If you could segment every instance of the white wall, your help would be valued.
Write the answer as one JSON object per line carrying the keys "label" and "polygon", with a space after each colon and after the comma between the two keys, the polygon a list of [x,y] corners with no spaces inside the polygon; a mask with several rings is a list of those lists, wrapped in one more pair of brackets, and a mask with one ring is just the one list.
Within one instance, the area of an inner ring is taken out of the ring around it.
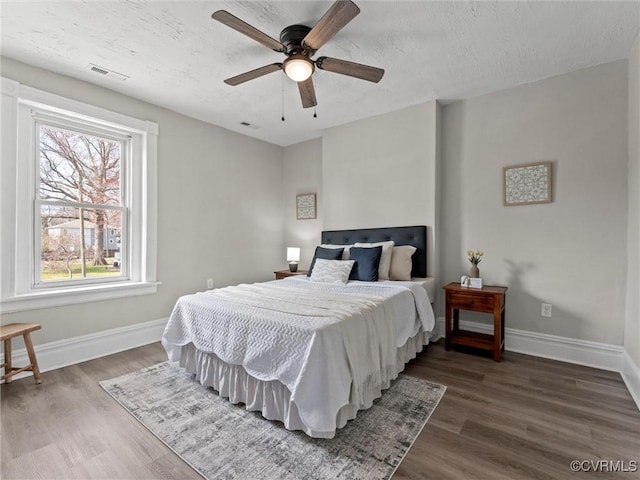
{"label": "white wall", "polygon": [[[447,105],[443,111],[443,166],[442,241],[443,281],[458,281],[469,265],[464,252],[468,249],[481,249],[486,253],[479,269],[486,284],[507,285],[507,327],[615,345],[622,345],[624,326],[627,253],[627,62],[622,60]],[[502,167],[538,161],[553,161],[553,203],[503,207]],[[540,317],[541,301],[553,304],[552,319]]]}
{"label": "white wall", "polygon": [[[301,247],[300,269],[308,269],[313,257],[314,251],[320,240],[323,222],[322,163],[322,138],[311,140],[283,148],[283,187],[284,237],[286,246]],[[316,193],[317,207],[317,218],[297,220],[296,203],[296,194]],[[283,248],[281,267],[286,270],[287,267],[285,252]]]}
{"label": "white wall", "polygon": [[158,159],[158,278],[162,283],[157,294],[102,302],[2,315],[2,323],[19,322],[36,322],[42,324],[42,330],[34,334],[34,343],[40,344],[167,317],[179,295],[206,289],[206,278],[213,278],[216,286],[272,279],[274,270],[283,267],[282,151],[280,147],[247,137],[116,93],[112,91],[3,58],[1,64],[3,76],[36,88],[159,124]]}
{"label": "white wall", "polygon": [[640,368],[640,241],[640,36],[636,41],[631,53],[628,68],[628,148],[629,152],[628,173],[628,223],[627,252],[628,258],[627,267],[627,280],[626,313],[624,339],[624,347],[629,356],[636,363],[636,368]]}
{"label": "white wall", "polygon": [[385,227],[411,225],[428,225],[428,273],[434,277],[437,273],[437,260],[435,254],[436,210],[438,162],[437,127],[441,107],[435,101],[369,118],[326,130],[323,135],[322,183],[324,215],[323,230]]}

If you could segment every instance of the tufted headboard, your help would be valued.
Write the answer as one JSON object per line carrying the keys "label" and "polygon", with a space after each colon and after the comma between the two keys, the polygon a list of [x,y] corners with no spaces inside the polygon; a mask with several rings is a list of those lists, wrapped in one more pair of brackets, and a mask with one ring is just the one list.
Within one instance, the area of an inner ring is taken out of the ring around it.
{"label": "tufted headboard", "polygon": [[426,226],[406,226],[404,227],[393,227],[327,231],[323,231],[321,235],[321,243],[326,244],[347,245],[359,242],[379,242],[393,240],[396,245],[413,245],[417,250],[412,258],[412,277],[427,277],[427,230]]}

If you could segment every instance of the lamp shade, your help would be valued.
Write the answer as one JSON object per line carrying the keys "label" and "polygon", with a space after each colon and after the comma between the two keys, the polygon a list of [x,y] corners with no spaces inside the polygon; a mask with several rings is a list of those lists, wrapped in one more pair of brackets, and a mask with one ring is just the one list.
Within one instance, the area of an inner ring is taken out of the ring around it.
{"label": "lamp shade", "polygon": [[292,262],[298,262],[300,259],[300,248],[296,247],[288,247],[287,250],[287,261]]}
{"label": "lamp shade", "polygon": [[297,54],[291,56],[284,61],[283,66],[285,72],[288,77],[296,82],[305,81],[311,76],[314,70],[314,64],[304,55]]}

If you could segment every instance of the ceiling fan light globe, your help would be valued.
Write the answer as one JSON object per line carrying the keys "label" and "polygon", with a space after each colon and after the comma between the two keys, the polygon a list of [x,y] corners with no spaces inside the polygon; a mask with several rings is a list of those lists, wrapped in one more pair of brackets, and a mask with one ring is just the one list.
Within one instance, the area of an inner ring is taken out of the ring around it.
{"label": "ceiling fan light globe", "polygon": [[283,67],[287,76],[294,81],[299,82],[307,80],[312,74],[314,70],[314,65],[307,57],[301,56],[293,56],[285,60]]}

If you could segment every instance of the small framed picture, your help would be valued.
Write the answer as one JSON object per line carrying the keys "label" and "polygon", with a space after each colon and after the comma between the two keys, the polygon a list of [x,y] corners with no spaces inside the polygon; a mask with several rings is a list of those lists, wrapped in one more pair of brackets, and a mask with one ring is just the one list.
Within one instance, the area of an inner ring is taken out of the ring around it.
{"label": "small framed picture", "polygon": [[504,184],[504,206],[510,206],[531,204],[548,203],[552,201],[551,192],[551,162],[542,162],[508,167],[503,168]]}
{"label": "small framed picture", "polygon": [[309,219],[316,219],[316,193],[309,193],[307,194],[298,194],[296,198],[296,206],[297,218],[298,220]]}

